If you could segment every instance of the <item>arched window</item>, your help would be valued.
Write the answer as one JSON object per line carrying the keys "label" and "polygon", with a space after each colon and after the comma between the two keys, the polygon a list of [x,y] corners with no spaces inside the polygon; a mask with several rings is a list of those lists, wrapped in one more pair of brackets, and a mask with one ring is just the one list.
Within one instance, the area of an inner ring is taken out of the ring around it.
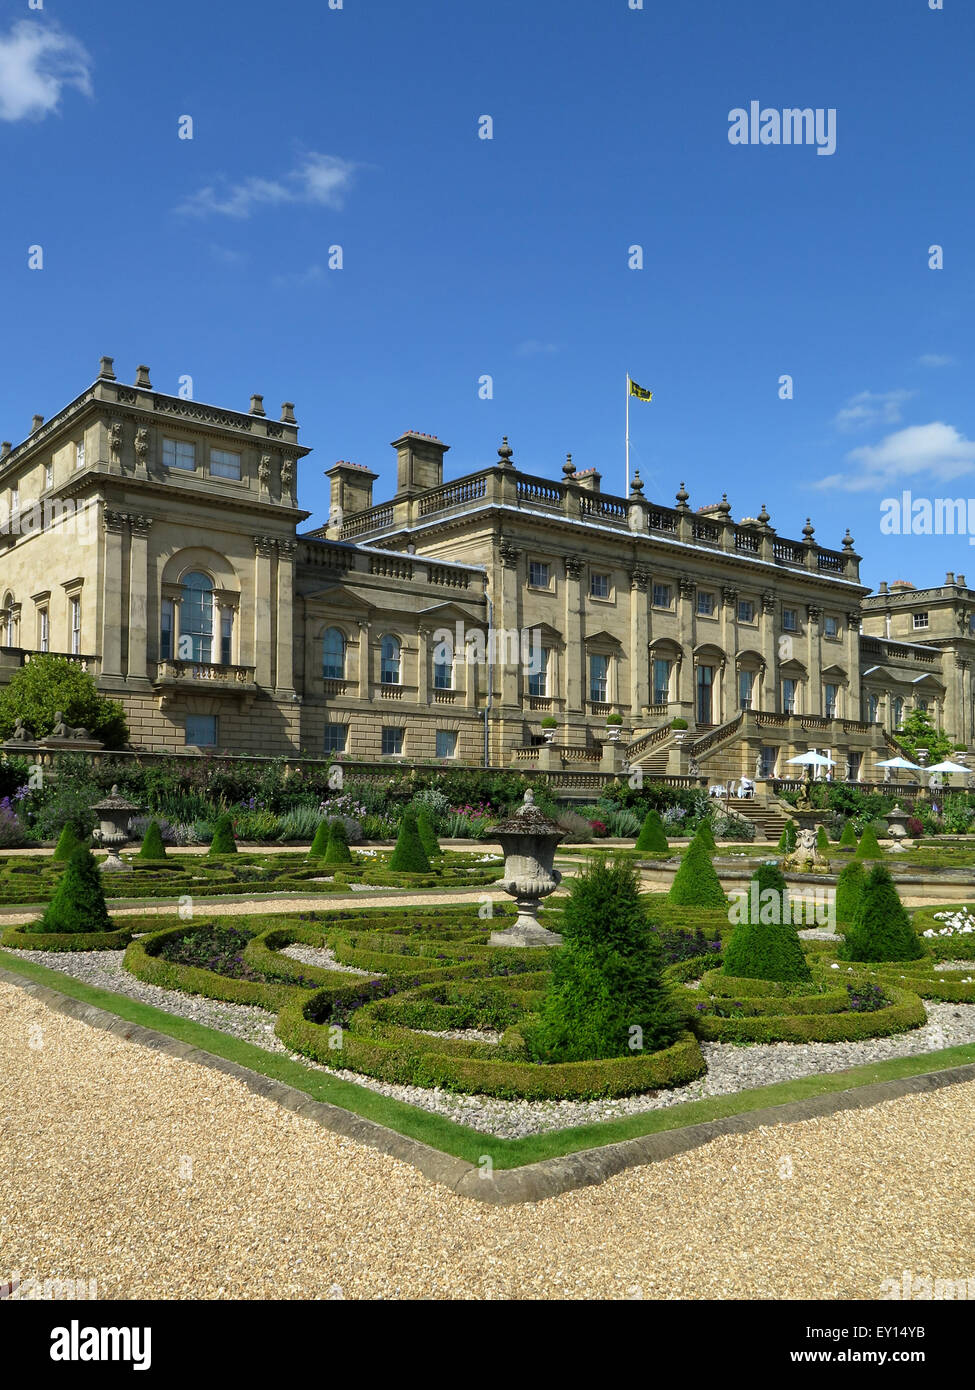
{"label": "arched window", "polygon": [[381,645],[381,683],[385,685],[400,685],[401,644],[397,638],[387,635],[382,638]]}
{"label": "arched window", "polygon": [[323,680],[340,680],[345,678],[345,641],[344,634],[337,628],[332,627],[325,631],[322,641],[323,663],[322,670]]}
{"label": "arched window", "polygon": [[903,719],[904,702],[903,698],[898,696],[893,699],[892,706],[893,724],[895,728],[899,727]]}
{"label": "arched window", "polygon": [[877,722],[879,707],[879,697],[875,694],[870,693],[867,697],[867,722],[872,723]]}
{"label": "arched window", "polygon": [[207,575],[200,572],[192,572],[184,576],[182,583],[183,590],[179,618],[179,659],[205,663],[212,663],[214,605],[213,582]]}

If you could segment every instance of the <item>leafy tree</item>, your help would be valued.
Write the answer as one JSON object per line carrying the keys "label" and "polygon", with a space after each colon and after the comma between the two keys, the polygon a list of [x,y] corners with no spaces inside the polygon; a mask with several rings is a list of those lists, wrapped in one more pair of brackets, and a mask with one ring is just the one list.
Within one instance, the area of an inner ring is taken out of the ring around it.
{"label": "leafy tree", "polygon": [[422,873],[429,872],[431,866],[419,835],[416,813],[410,807],[404,811],[400,824],[397,841],[389,865],[390,869],[397,872]]}
{"label": "leafy tree", "polygon": [[854,858],[877,860],[884,858],[884,853],[880,846],[875,832],[870,823],[864,827]]}
{"label": "leafy tree", "polygon": [[668,893],[669,901],[687,906],[727,908],[727,899],[711,860],[710,854],[702,837],[697,836],[686,850]]}
{"label": "leafy tree", "polygon": [[40,933],[83,933],[112,931],[113,925],[108,913],[103,890],[101,872],[91,852],[85,846],[78,846],[73,852],[42,917],[24,927],[24,931]]}
{"label": "leafy tree", "polygon": [[13,674],[6,688],[0,691],[0,738],[10,738],[19,719],[36,738],[43,738],[51,734],[55,725],[55,714],[60,710],[66,723],[76,727],[82,726],[109,748],[123,747],[128,739],[128,730],[122,705],[99,694],[93,677],[68,658],[46,654],[35,657]]}
{"label": "leafy tree", "polygon": [[683,1029],[680,1016],[662,978],[662,943],[647,918],[633,866],[623,858],[611,864],[598,857],[572,883],[560,928],[564,944],[555,952],[550,980],[536,1026],[525,1030],[526,1045],[536,1060],[548,1062],[578,1061],[646,1054],[672,1045]]}
{"label": "leafy tree", "polygon": [[68,862],[71,856],[81,843],[71,822],[66,822],[61,830],[56,847],[52,856],[53,860],[59,862]]}
{"label": "leafy tree", "polygon": [[954,740],[943,730],[936,729],[929,715],[923,710],[913,709],[904,720],[896,736],[911,761],[918,762],[918,748],[928,749],[927,764],[932,765],[950,758],[954,748]]}
{"label": "leafy tree", "polygon": [[328,819],[322,819],[318,824],[309,851],[309,856],[326,857],[330,836],[330,827]]}
{"label": "leafy tree", "polygon": [[232,817],[227,813],[223,813],[218,818],[209,850],[207,856],[214,856],[237,853],[237,846],[233,831]]}
{"label": "leafy tree", "polygon": [[648,810],[635,845],[636,850],[642,852],[666,852],[669,848],[662,821],[658,811],[652,808]]}
{"label": "leafy tree", "polygon": [[919,959],[925,954],[923,946],[898,895],[889,871],[884,865],[876,865],[867,877],[853,923],[838,951],[840,959],[852,961],[902,961]]}
{"label": "leafy tree", "polygon": [[167,854],[158,822],[154,819],[148,824],[137,858],[147,860],[159,860],[167,858]]}
{"label": "leafy tree", "polygon": [[349,848],[347,831],[344,822],[339,816],[329,821],[329,831],[324,863],[328,865],[348,864],[353,862],[353,857]]}
{"label": "leafy tree", "polygon": [[841,923],[849,923],[853,921],[860,903],[866,878],[862,864],[859,860],[854,859],[844,867],[837,880],[836,897],[836,920]]}
{"label": "leafy tree", "polygon": [[785,982],[805,982],[811,980],[811,974],[793,921],[786,880],[777,865],[763,864],[758,866],[750,881],[755,885],[739,908],[740,916],[724,954],[723,974],[730,976]]}

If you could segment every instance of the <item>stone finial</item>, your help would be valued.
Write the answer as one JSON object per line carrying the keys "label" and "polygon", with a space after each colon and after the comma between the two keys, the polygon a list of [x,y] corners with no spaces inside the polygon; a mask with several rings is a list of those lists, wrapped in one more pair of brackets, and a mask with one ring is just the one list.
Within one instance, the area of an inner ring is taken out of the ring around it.
{"label": "stone finial", "polygon": [[731,512],[732,509],[730,504],[727,499],[727,494],[723,492],[721,501],[718,505],[717,509],[722,516],[728,516]]}
{"label": "stone finial", "polygon": [[765,502],[763,502],[759,513],[757,519],[763,526],[767,526],[770,521],[770,515],[767,510]]}
{"label": "stone finial", "polygon": [[283,402],[281,408],[280,420],[286,423],[297,424],[294,412],[294,403],[290,402]]}
{"label": "stone finial", "polygon": [[100,359],[98,375],[100,379],[116,380],[116,376],[114,370],[114,359],[109,356],[102,356]]}
{"label": "stone finial", "polygon": [[807,517],[805,526],[803,527],[802,531],[807,543],[811,542],[814,534],[814,528],[811,523],[811,518]]}
{"label": "stone finial", "polygon": [[878,593],[882,594],[886,594],[888,591],[888,585],[887,581],[880,581],[878,588]]}
{"label": "stone finial", "polygon": [[152,390],[152,386],[150,378],[150,370],[148,366],[141,364],[137,367],[135,386]]}
{"label": "stone finial", "polygon": [[631,495],[639,497],[642,496],[644,485],[638,470],[636,470],[631,481],[630,488]]}
{"label": "stone finial", "polygon": [[0,457],[6,457],[11,451],[12,446],[10,441],[2,441],[0,444]]}
{"label": "stone finial", "polygon": [[562,467],[563,474],[570,479],[575,474],[576,470],[573,462],[571,453],[567,453],[565,462]]}
{"label": "stone finial", "polygon": [[507,436],[503,436],[502,442],[497,451],[500,461],[503,466],[511,466],[511,462],[513,457],[513,451],[509,445]]}
{"label": "stone finial", "polygon": [[946,586],[954,586],[955,582],[955,573],[947,570],[945,582]]}
{"label": "stone finial", "polygon": [[967,586],[966,585],[965,575],[960,572],[957,576],[957,582],[958,586],[963,588]]}
{"label": "stone finial", "polygon": [[44,416],[36,413],[32,418],[31,434],[36,433],[44,423]]}
{"label": "stone finial", "polygon": [[263,396],[259,394],[252,394],[250,398],[250,403],[249,414],[259,416],[265,416],[266,413],[263,406]]}
{"label": "stone finial", "polygon": [[842,548],[846,551],[852,551],[854,548],[854,540],[848,528],[847,528],[842,541]]}
{"label": "stone finial", "polygon": [[688,504],[689,494],[685,487],[684,481],[682,480],[678,491],[675,495],[679,510],[685,510]]}

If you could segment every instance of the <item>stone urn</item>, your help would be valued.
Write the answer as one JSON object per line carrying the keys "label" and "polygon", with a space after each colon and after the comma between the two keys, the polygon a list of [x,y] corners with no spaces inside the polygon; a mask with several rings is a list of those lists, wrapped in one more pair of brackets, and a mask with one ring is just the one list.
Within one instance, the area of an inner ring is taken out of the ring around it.
{"label": "stone urn", "polygon": [[113,785],[110,794],[91,808],[99,817],[100,825],[93,832],[93,839],[107,851],[107,857],[99,867],[104,872],[131,872],[133,867],[119,858],[119,851],[129,840],[129,823],[131,818],[140,808],[130,803],[119,794],[117,785]]}
{"label": "stone urn", "polygon": [[554,866],[555,847],[565,838],[564,833],[536,807],[531,789],[525,792],[524,804],[512,816],[494,826],[493,837],[501,843],[505,856],[503,878],[504,890],[515,899],[518,910],[517,920],[510,928],[490,934],[489,944],[499,946],[547,946],[561,944],[561,936],[542,927],[538,920],[539,902],[558,888],[562,875]]}
{"label": "stone urn", "polygon": [[896,840],[904,839],[907,835],[907,822],[910,818],[908,814],[896,803],[892,810],[884,814],[883,818],[887,823],[889,837]]}

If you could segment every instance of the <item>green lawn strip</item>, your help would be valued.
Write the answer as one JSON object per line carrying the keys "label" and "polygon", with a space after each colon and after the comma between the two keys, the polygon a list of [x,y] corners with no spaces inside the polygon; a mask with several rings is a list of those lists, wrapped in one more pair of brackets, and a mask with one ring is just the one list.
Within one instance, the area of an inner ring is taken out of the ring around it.
{"label": "green lawn strip", "polygon": [[111,991],[100,989],[1,950],[0,965],[71,997],[224,1058],[308,1094],[313,1099],[335,1105],[473,1164],[488,1151],[496,1168],[509,1169],[593,1148],[868,1085],[975,1063],[975,1043],[936,1052],[863,1065],[841,1072],[821,1074],[587,1125],[510,1140],[495,1137],[325,1073],[314,1071],[291,1059]]}

